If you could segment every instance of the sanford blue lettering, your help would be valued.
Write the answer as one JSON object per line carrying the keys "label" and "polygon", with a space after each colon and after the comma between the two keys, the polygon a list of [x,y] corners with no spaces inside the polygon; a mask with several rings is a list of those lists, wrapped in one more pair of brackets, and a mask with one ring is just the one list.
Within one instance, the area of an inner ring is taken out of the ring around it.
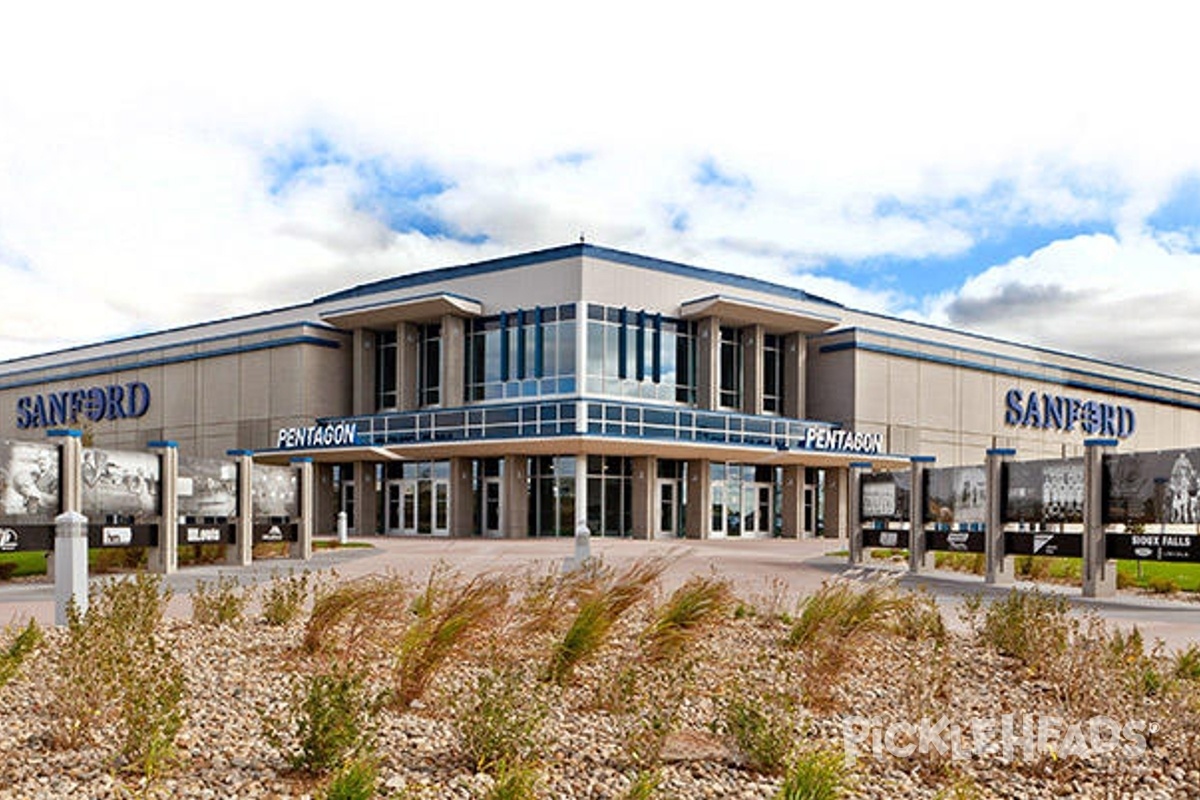
{"label": "sanford blue lettering", "polygon": [[106,413],[106,403],[107,393],[103,387],[92,387],[87,394],[87,400],[85,404],[85,412],[88,419],[94,422],[98,422],[104,418]]}
{"label": "sanford blue lettering", "polygon": [[125,414],[122,405],[124,398],[124,387],[117,385],[109,385],[107,388],[107,417],[110,421],[119,418],[124,418]]}
{"label": "sanford blue lettering", "polygon": [[18,398],[17,403],[17,428],[24,429],[31,427],[31,398],[26,396]]}
{"label": "sanford blue lettering", "polygon": [[149,387],[144,382],[132,382],[127,385],[127,407],[125,411],[125,416],[135,418],[145,415],[149,407],[150,399]]}
{"label": "sanford blue lettering", "polygon": [[1042,427],[1060,429],[1063,427],[1063,414],[1062,412],[1063,400],[1062,396],[1053,396],[1043,394],[1043,413],[1044,417]]}
{"label": "sanford blue lettering", "polygon": [[1006,394],[1005,401],[1006,405],[1005,418],[1005,423],[1012,426],[1019,425],[1022,415],[1021,403],[1022,399],[1022,394],[1020,390],[1016,389],[1010,389]]}
{"label": "sanford blue lettering", "polygon": [[1038,395],[1035,393],[1031,393],[1028,402],[1021,424],[1025,426],[1040,427],[1041,423],[1041,415],[1038,403]]}

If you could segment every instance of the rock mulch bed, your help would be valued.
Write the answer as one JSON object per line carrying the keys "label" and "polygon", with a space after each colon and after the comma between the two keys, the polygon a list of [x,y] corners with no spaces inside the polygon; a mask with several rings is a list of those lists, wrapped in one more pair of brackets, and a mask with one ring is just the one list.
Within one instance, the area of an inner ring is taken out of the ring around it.
{"label": "rock mulch bed", "polygon": [[[694,642],[682,656],[650,674],[639,666],[637,637],[649,616],[648,604],[620,623],[614,640],[564,688],[544,684],[537,690],[548,710],[537,761],[540,798],[622,798],[636,774],[632,744],[656,710],[671,709],[670,731],[656,751],[660,798],[772,798],[783,777],[756,772],[722,729],[722,712],[732,697],[751,698],[789,719],[798,751],[828,748],[844,754],[847,732],[869,725],[901,748],[910,740],[893,726],[946,718],[963,733],[968,751],[973,723],[1013,719],[1018,733],[1024,720],[1061,719],[1065,725],[1100,717],[1145,726],[1146,747],[1138,752],[1072,753],[1059,734],[1027,754],[1006,763],[999,753],[895,755],[883,741],[876,757],[869,732],[857,745],[863,752],[849,768],[848,796],[872,798],[1180,798],[1200,796],[1200,747],[1197,743],[1200,689],[1183,680],[1142,697],[1127,697],[1115,686],[1085,700],[1064,698],[1063,684],[1029,676],[1020,665],[960,633],[940,641],[887,634],[855,640],[842,661],[815,666],[811,654],[783,646],[789,621],[748,600],[716,629]],[[250,620],[237,627],[210,627],[169,619],[160,634],[186,667],[187,715],[172,767],[148,785],[123,771],[114,756],[115,735],[110,726],[78,750],[57,748],[50,690],[51,655],[63,632],[53,630],[0,693],[0,798],[116,798],[120,797],[259,798],[321,797],[326,779],[295,772],[267,734],[271,720],[284,719],[295,696],[296,676],[315,668],[314,658],[302,652],[303,620],[281,628]],[[375,714],[373,742],[379,765],[379,795],[397,798],[483,798],[494,778],[476,770],[462,752],[454,709],[474,691],[475,678],[499,661],[536,666],[549,653],[548,637],[512,641],[513,629],[498,629],[439,672],[429,693],[406,712],[382,706]],[[387,664],[370,666],[370,684],[380,692],[388,686]]]}

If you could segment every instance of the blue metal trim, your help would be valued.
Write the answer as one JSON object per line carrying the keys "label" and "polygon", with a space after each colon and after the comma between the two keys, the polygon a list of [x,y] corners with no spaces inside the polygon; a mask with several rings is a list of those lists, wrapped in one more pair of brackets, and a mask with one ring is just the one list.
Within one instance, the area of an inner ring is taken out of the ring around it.
{"label": "blue metal trim", "polygon": [[[814,335],[813,339],[831,338],[862,333],[929,346],[1045,368],[1054,369],[1103,380],[1115,380],[1126,384],[1193,395],[1200,398],[1200,393],[1116,376],[1109,373],[1100,373],[1066,365],[1055,364],[991,351],[956,345],[909,335],[859,327],[851,327]],[[1070,359],[1154,377],[1172,380],[1200,387],[1200,381],[1185,377],[1158,372],[1146,369],[1040,347],[1026,345],[971,333],[942,328],[924,323],[903,321],[907,324],[929,328],[960,336],[1046,354],[1056,357]],[[822,346],[821,353],[827,346],[830,352],[845,348],[852,343],[844,342],[838,344]]]}
{"label": "blue metal trim", "polygon": [[[310,327],[345,337],[352,336],[350,332],[317,322],[303,321],[242,332],[223,334],[186,341],[167,343],[157,347],[143,348],[120,353],[91,357],[68,362],[59,362],[49,365],[5,372],[0,369],[0,378],[7,378],[34,373],[39,373],[102,360],[107,361],[124,359],[147,353],[159,353],[165,350],[191,347],[231,339],[238,339],[301,327]],[[8,364],[53,356],[58,354],[111,345],[126,340],[119,339],[95,344],[82,346],[4,361],[0,361],[0,368]],[[143,363],[139,362],[129,366],[119,366],[88,374],[100,374],[141,367]],[[168,331],[145,334],[127,338],[132,339],[169,334],[176,331]],[[50,382],[59,378],[38,379],[30,383]],[[222,320],[205,325],[223,324]],[[8,388],[8,384],[0,388]]]}
{"label": "blue metal trim", "polygon": [[1095,438],[1091,439],[1085,439],[1083,443],[1085,447],[1114,447],[1119,444],[1119,440],[1110,438]]}
{"label": "blue metal trim", "polygon": [[541,379],[544,375],[544,329],[543,310],[541,306],[536,306],[534,312],[534,378]]}
{"label": "blue metal trim", "polygon": [[297,456],[290,459],[290,462],[294,464],[312,463],[313,459],[310,457]]}
{"label": "blue metal trim", "polygon": [[72,438],[81,438],[82,434],[82,431],[75,429],[51,429],[45,432],[47,436],[53,438],[67,437]]}
{"label": "blue metal trim", "polygon": [[516,377],[519,381],[525,379],[527,373],[526,366],[526,316],[527,312],[524,310],[518,310],[515,312],[517,321],[516,334],[516,359],[517,357]]}
{"label": "blue metal trim", "polygon": [[986,451],[986,455],[993,456],[1015,456],[1017,450],[1013,448],[991,448]]}
{"label": "blue metal trim", "polygon": [[317,298],[314,303],[323,303],[413,287],[572,258],[586,257],[740,288],[838,307],[843,307],[835,302],[794,288],[756,279],[649,257],[584,243],[576,243],[568,245],[457,266],[446,267],[367,283]]}
{"label": "blue metal trim", "polygon": [[[1169,387],[1159,387],[1162,391],[1198,397],[1197,403],[1114,387],[1103,386],[1079,380],[1042,375],[1028,371],[988,365],[975,362],[862,342],[850,341],[820,347],[819,352],[824,353],[858,350],[963,368],[967,368],[986,373],[1031,380],[1087,391],[1200,411],[1200,395]],[[1047,369],[1059,369],[1066,372],[1079,372],[1068,367],[1040,364]],[[1107,379],[1138,385],[1109,375]],[[998,354],[995,358],[1006,358]]]}
{"label": "blue metal trim", "polygon": [[850,468],[867,469],[871,469],[873,466],[873,462],[852,462],[847,466]]}
{"label": "blue metal trim", "polygon": [[627,340],[627,321],[628,311],[626,307],[620,308],[620,326],[618,329],[618,379],[627,379],[627,351],[628,347]]}
{"label": "blue metal trim", "polygon": [[500,340],[500,381],[508,381],[510,369],[509,358],[509,340],[508,319],[509,315],[507,311],[502,311],[499,316]]}
{"label": "blue metal trim", "polygon": [[231,449],[226,451],[226,455],[231,456],[254,456],[255,451],[247,449]]}
{"label": "blue metal trim", "polygon": [[169,440],[157,440],[148,442],[146,446],[149,448],[156,448],[173,449],[178,448],[177,442]]}
{"label": "blue metal trim", "polygon": [[636,370],[636,380],[640,382],[645,379],[645,341],[646,313],[644,309],[638,311],[637,318],[637,326],[635,338],[635,342],[636,352],[635,356]]}
{"label": "blue metal trim", "polygon": [[653,327],[652,348],[652,381],[657,384],[661,382],[661,360],[662,338],[662,313],[657,313],[654,317]]}
{"label": "blue metal trim", "polygon": [[936,456],[918,455],[909,457],[910,462],[915,463],[932,463],[936,461]]}
{"label": "blue metal trim", "polygon": [[340,343],[317,337],[301,336],[265,342],[196,353],[165,357],[122,366],[100,368],[9,383],[0,383],[0,390],[62,382],[103,375],[109,375],[177,363],[186,363],[205,359],[305,344],[334,349],[341,349]]}

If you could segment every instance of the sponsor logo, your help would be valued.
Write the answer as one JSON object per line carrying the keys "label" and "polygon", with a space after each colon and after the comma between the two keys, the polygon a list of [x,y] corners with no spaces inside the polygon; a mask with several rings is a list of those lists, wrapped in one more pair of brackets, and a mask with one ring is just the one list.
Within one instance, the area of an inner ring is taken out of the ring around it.
{"label": "sponsor logo", "polygon": [[31,429],[76,424],[84,420],[96,422],[126,418],[138,418],[145,415],[150,405],[151,395],[149,387],[144,382],[131,382],[124,384],[114,384],[20,397],[17,401],[17,429]]}
{"label": "sponsor logo", "polygon": [[968,549],[969,533],[965,532],[953,532],[948,535],[947,539],[948,545],[951,550],[959,550],[964,551]]}
{"label": "sponsor logo", "polygon": [[14,551],[18,548],[19,542],[19,535],[14,529],[8,528],[0,528],[0,552],[9,552]]}
{"label": "sponsor logo", "polygon": [[126,527],[105,527],[102,531],[102,544],[105,546],[126,546],[132,544],[133,534],[132,528]]}
{"label": "sponsor logo", "polygon": [[219,543],[221,540],[221,529],[213,527],[187,527],[185,533],[185,538],[187,543]]}
{"label": "sponsor logo", "polygon": [[1138,558],[1148,558],[1153,554],[1154,550],[1149,547],[1135,547],[1133,551]]}
{"label": "sponsor logo", "polygon": [[891,531],[885,531],[880,534],[880,546],[885,547],[897,547],[899,540],[897,532]]}
{"label": "sponsor logo", "polygon": [[262,535],[262,541],[267,542],[279,542],[283,541],[284,537],[282,529],[277,525],[273,525]]}

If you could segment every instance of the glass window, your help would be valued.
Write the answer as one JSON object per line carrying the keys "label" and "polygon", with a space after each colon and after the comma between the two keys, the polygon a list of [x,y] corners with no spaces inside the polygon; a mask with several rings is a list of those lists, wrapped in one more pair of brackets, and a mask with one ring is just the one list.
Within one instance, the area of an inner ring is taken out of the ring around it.
{"label": "glass window", "polygon": [[627,397],[694,404],[695,394],[693,325],[685,321],[666,319],[659,314],[591,305],[587,330],[588,352],[586,376],[589,391]]}
{"label": "glass window", "polygon": [[783,412],[784,389],[783,360],[783,337],[772,334],[765,334],[763,342],[763,407],[765,412],[778,414]]}
{"label": "glass window", "polygon": [[440,324],[420,325],[418,330],[419,338],[418,356],[419,360],[418,377],[418,391],[420,406],[436,405],[440,403],[440,382],[441,360]]}
{"label": "glass window", "polygon": [[375,406],[377,411],[396,409],[398,401],[397,388],[397,342],[396,331],[375,331]]}
{"label": "glass window", "polygon": [[719,368],[720,404],[723,408],[740,409],[742,404],[743,370],[742,337],[741,329],[721,326],[720,333]]}

